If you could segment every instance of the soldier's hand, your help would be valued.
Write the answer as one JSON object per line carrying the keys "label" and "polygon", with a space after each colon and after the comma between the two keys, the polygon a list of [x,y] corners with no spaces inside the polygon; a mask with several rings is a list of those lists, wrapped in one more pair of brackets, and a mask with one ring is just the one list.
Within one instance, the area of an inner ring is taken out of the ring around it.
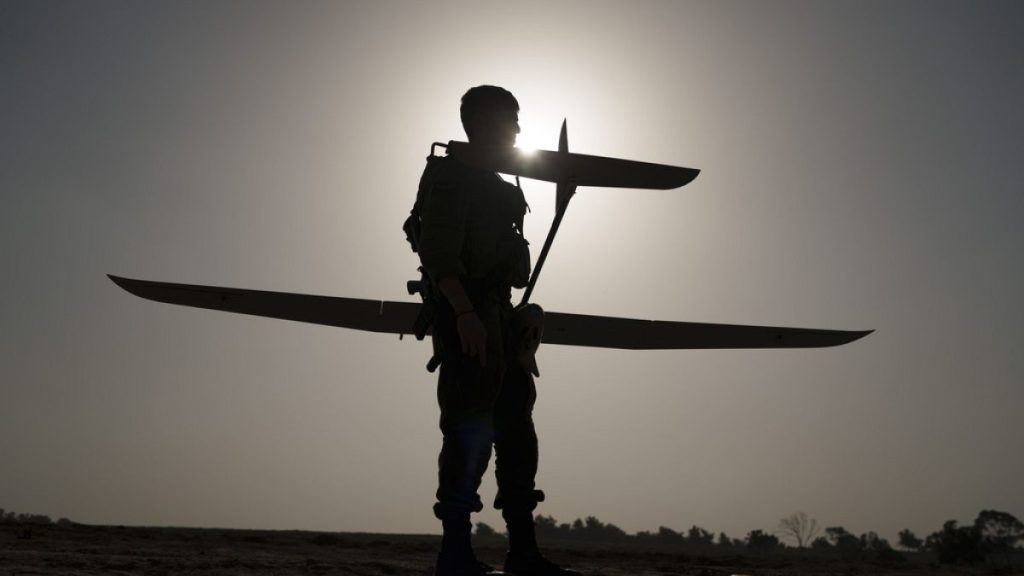
{"label": "soldier's hand", "polygon": [[486,349],[487,333],[484,325],[475,311],[471,311],[457,316],[457,330],[461,341],[462,353],[470,357],[477,356],[481,367],[486,366]]}

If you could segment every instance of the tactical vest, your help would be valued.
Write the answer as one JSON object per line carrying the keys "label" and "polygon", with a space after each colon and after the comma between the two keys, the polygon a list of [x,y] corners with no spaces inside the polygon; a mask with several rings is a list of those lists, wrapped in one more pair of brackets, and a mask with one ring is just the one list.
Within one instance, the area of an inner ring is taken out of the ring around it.
{"label": "tactical vest", "polygon": [[[490,251],[483,256],[473,253],[475,249],[492,251],[497,257],[482,278],[463,278],[464,286],[470,292],[507,291],[509,287],[522,288],[528,284],[531,268],[529,246],[522,233],[523,223],[523,213],[527,207],[523,198],[523,209],[509,211],[516,214],[507,224],[498,227],[495,246],[474,246],[470,243],[464,243],[462,259],[473,263],[483,260],[489,263]],[[428,176],[434,171],[440,170],[445,162],[458,162],[452,158],[436,156],[432,145],[430,155],[412,208],[402,227],[413,253],[420,253],[422,232],[421,208],[425,196],[430,193],[436,181]],[[436,279],[431,279],[426,269],[419,266],[420,279],[407,282],[407,289],[410,295],[420,294],[423,304],[411,332],[421,341],[429,332],[440,307],[444,305],[440,292],[436,287]],[[522,190],[518,185],[511,185],[494,175],[498,182],[488,182],[486,186],[506,186],[514,189],[522,199]],[[426,368],[433,373],[441,362],[437,349]],[[459,182],[459,185],[473,186],[474,182]]]}
{"label": "tactical vest", "polygon": [[[489,206],[483,222],[473,221],[466,222],[464,232],[467,238],[462,247],[461,260],[470,273],[471,280],[483,282],[493,287],[508,286],[522,289],[528,284],[531,268],[529,245],[523,235],[523,215],[528,208],[520,187],[503,181],[498,176],[467,169],[466,181],[458,181],[458,186],[493,190],[497,188],[501,190],[492,198],[468,198],[467,202],[479,201],[501,203],[501,206]],[[420,253],[422,230],[421,209],[425,195],[430,194],[437,181],[430,174],[442,169],[444,162],[459,162],[453,159],[434,155],[432,149],[414,204],[402,227],[413,252]],[[477,177],[484,179],[478,182],[474,181]]]}

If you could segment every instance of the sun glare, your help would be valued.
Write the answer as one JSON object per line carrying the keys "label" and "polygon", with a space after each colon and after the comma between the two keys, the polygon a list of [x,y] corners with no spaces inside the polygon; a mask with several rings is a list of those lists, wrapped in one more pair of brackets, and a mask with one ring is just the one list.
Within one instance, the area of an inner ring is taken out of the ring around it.
{"label": "sun glare", "polygon": [[520,132],[517,136],[516,143],[516,147],[524,155],[530,155],[534,153],[539,149],[544,149],[550,138],[545,138],[543,134],[543,127],[535,125],[536,123],[527,118],[520,117]]}

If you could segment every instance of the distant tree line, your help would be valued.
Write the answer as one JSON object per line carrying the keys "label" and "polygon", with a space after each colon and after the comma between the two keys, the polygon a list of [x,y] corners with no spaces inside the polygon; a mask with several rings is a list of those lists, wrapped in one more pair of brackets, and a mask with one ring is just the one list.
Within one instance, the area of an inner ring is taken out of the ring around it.
{"label": "distant tree line", "polygon": [[[999,558],[1008,563],[1012,553],[1021,549],[1020,545],[1024,539],[1024,524],[1009,513],[992,510],[983,510],[971,525],[959,526],[956,520],[945,521],[942,530],[933,533],[924,540],[921,547],[935,551],[941,563],[977,563],[989,559]],[[906,529],[901,535],[901,543],[906,538],[906,544],[916,544],[920,542]]]}
{"label": "distant tree line", "polygon": [[49,516],[41,514],[36,514],[18,513],[0,508],[0,524],[31,525],[53,525],[51,524],[66,525],[73,523],[65,518],[61,518],[54,522]]}
{"label": "distant tree line", "polygon": [[[892,547],[887,540],[870,531],[857,536],[840,526],[826,527],[819,537],[817,521],[800,512],[780,520],[774,531],[752,530],[743,538],[731,538],[723,532],[716,534],[695,525],[683,533],[663,526],[655,532],[643,531],[630,535],[616,525],[603,522],[592,516],[569,523],[559,523],[551,516],[536,516],[536,533],[539,539],[614,543],[618,542],[661,546],[712,547],[766,551],[794,548],[823,552],[851,561],[901,562],[905,560],[903,554]],[[971,525],[960,525],[954,520],[945,521],[942,528],[922,540],[907,528],[898,534],[898,546],[905,551],[934,553],[939,562],[947,564],[975,564],[987,561],[1009,564],[1024,557],[1024,524],[1010,513],[993,510],[982,510]],[[72,521],[62,517],[55,522],[47,515],[18,513],[0,508],[0,524],[23,527],[51,525],[74,525]],[[476,536],[483,538],[499,538],[504,536],[483,522],[476,524]],[[789,546],[780,540],[780,536],[794,544]]]}
{"label": "distant tree line", "polygon": [[[906,560],[904,554],[875,532],[854,535],[841,526],[826,527],[819,537],[817,521],[800,512],[781,519],[775,531],[752,530],[743,538],[732,538],[721,532],[717,534],[695,525],[683,533],[663,526],[656,531],[641,531],[632,535],[613,524],[603,522],[592,516],[569,523],[559,523],[553,516],[536,516],[536,533],[539,539],[690,547],[715,547],[761,551],[779,550],[787,548],[806,549],[852,561],[902,562]],[[900,531],[898,545],[903,551],[932,552],[942,564],[974,564],[986,561],[1011,563],[1013,554],[1024,555],[1024,524],[1009,513],[983,509],[972,524],[961,526],[954,520],[947,521],[942,528],[921,540],[908,529]],[[477,537],[503,537],[483,522],[477,524]]]}

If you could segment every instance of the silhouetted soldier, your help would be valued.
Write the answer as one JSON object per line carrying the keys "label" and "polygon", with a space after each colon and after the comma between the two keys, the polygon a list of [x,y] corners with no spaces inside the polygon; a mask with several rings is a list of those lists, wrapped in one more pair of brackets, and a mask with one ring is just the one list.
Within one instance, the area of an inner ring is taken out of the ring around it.
{"label": "silhouetted soldier", "polygon": [[[500,509],[508,527],[509,548],[503,569],[519,576],[570,576],[578,573],[560,568],[540,555],[535,538],[533,511],[544,495],[534,487],[539,452],[532,414],[536,394],[533,377],[518,360],[516,339],[511,337],[511,287],[524,288],[529,278],[529,252],[521,231],[527,206],[521,189],[501,179],[497,174],[474,169],[451,157],[431,156],[421,179],[418,195],[419,224],[418,251],[434,295],[427,300],[435,309],[433,332],[436,359],[441,361],[438,389],[443,444],[439,459],[439,484],[434,513],[442,521],[444,534],[436,568],[437,575],[476,576],[491,570],[477,560],[470,545],[471,515],[484,507],[477,492],[494,446],[498,494],[494,506]],[[471,144],[513,147],[518,133],[518,102],[510,92],[496,86],[479,86],[466,91],[461,104],[461,120]]]}

